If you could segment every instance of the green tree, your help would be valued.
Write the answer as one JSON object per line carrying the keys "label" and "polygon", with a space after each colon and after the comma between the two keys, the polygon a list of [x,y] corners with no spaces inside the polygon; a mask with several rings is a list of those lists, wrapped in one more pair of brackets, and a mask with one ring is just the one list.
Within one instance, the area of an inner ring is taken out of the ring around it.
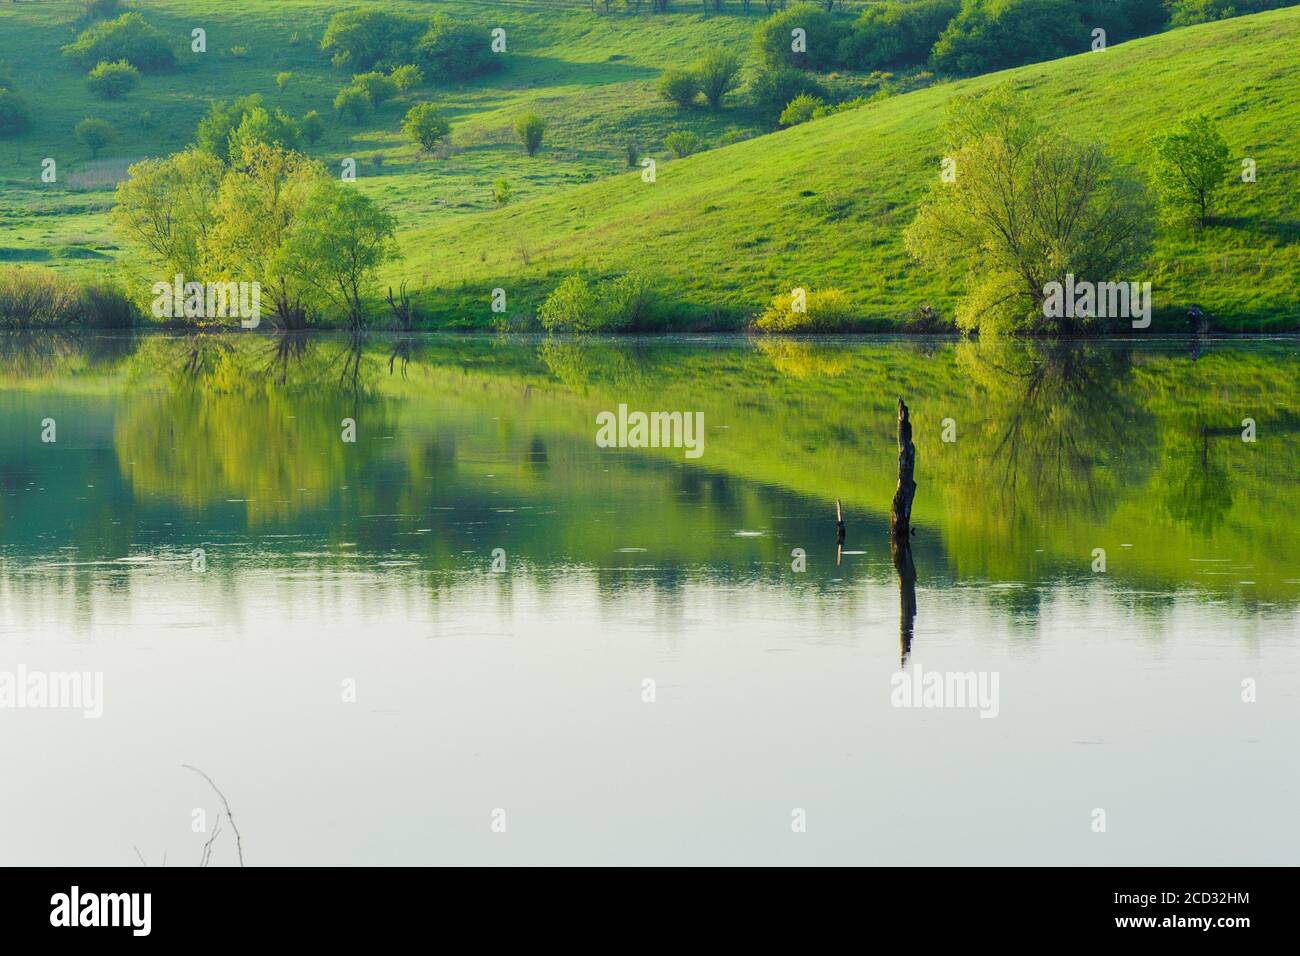
{"label": "green tree", "polygon": [[498,207],[508,204],[512,196],[512,189],[508,181],[502,178],[495,181],[493,187],[493,197],[495,202]]}
{"label": "green tree", "polygon": [[342,311],[353,329],[365,326],[364,303],[379,267],[399,257],[394,240],[396,220],[357,188],[327,179],[315,185],[295,221],[276,265],[297,281],[311,287]]}
{"label": "green tree", "polygon": [[129,167],[127,178],[118,184],[110,218],[115,228],[156,276],[168,278],[178,273],[196,281],[203,280],[206,270],[204,263],[207,234],[215,215],[215,208],[224,168],[221,160],[204,150],[192,149],[165,158],[144,160]]}
{"label": "green tree", "polygon": [[380,106],[386,101],[397,95],[398,91],[397,83],[387,74],[375,71],[353,76],[352,85],[365,90],[376,108]]}
{"label": "green tree", "polygon": [[389,75],[391,79],[400,93],[407,94],[419,86],[424,82],[424,75],[420,68],[413,64],[406,64],[394,68]]}
{"label": "green tree", "polygon": [[1215,124],[1205,113],[1184,120],[1175,128],[1158,137],[1155,144],[1154,179],[1163,209],[1171,220],[1195,219],[1199,229],[1205,227],[1214,209],[1217,195],[1227,183],[1231,162],[1230,148]]}
{"label": "green tree", "polygon": [[141,14],[131,11],[111,20],[97,22],[79,35],[74,42],[61,48],[65,56],[87,69],[100,62],[126,60],[144,72],[158,72],[167,70],[175,66],[175,54],[164,35],[146,22]]}
{"label": "green tree", "polygon": [[664,144],[677,158],[683,158],[701,150],[704,141],[693,131],[687,130],[675,130],[666,135],[664,139]]}
{"label": "green tree", "polygon": [[670,67],[661,74],[657,83],[657,90],[662,97],[676,104],[679,108],[686,109],[694,104],[700,92],[699,78],[694,71],[676,67]]}
{"label": "green tree", "polygon": [[275,80],[279,93],[283,95],[294,75],[291,71],[281,71],[276,74]]}
{"label": "green tree", "polygon": [[905,237],[908,249],[921,262],[966,279],[966,295],[958,307],[957,324],[965,330],[1069,332],[1089,323],[1089,319],[1046,318],[1043,307],[1049,282],[1064,282],[1067,273],[1090,282],[1119,281],[1142,262],[1151,242],[1150,210],[1139,183],[1121,174],[1099,146],[1077,144],[1038,123],[1025,100],[1003,85],[982,96],[957,98],[951,105],[946,130],[950,178],[937,175]]}
{"label": "green tree", "polygon": [[778,121],[781,126],[787,127],[807,122],[812,119],[819,109],[825,105],[820,98],[806,94],[801,94],[789,102],[783,111]]}
{"label": "green tree", "polygon": [[740,71],[740,61],[736,55],[720,47],[713,47],[694,66],[693,71],[697,77],[699,88],[712,110],[720,110],[724,96],[736,86]]}
{"label": "green tree", "polygon": [[31,123],[31,114],[24,100],[18,95],[4,85],[0,85],[0,138],[14,136],[28,129]]}
{"label": "green tree", "polygon": [[305,142],[310,145],[315,145],[324,136],[325,128],[324,123],[316,110],[312,110],[305,114],[299,124],[300,131]]}
{"label": "green tree", "polygon": [[425,65],[429,76],[435,82],[465,79],[499,68],[501,57],[491,51],[491,34],[488,26],[456,21],[445,14],[436,14],[429,27],[416,44],[416,53]]}
{"label": "green tree", "polygon": [[826,95],[825,90],[810,76],[798,69],[788,67],[764,70],[753,81],[750,92],[758,111],[773,124],[777,123],[781,114],[792,100],[803,94],[824,99]]}
{"label": "green tree", "polygon": [[232,163],[239,163],[248,146],[257,143],[271,144],[291,149],[297,149],[301,135],[298,125],[286,114],[277,108],[272,112],[259,106],[244,114],[239,124],[228,136],[228,160]]}
{"label": "green tree", "polygon": [[92,158],[96,157],[100,150],[115,138],[115,130],[111,123],[105,120],[97,118],[85,118],[74,127],[74,137],[89,149]]}
{"label": "green tree", "polygon": [[517,117],[514,127],[517,136],[524,146],[528,156],[535,156],[540,147],[549,124],[547,120],[535,113],[529,112]]}
{"label": "green tree", "polygon": [[407,113],[402,124],[403,132],[424,151],[430,153],[436,149],[439,143],[450,135],[450,124],[433,103],[421,103],[412,107]]}
{"label": "green tree", "polygon": [[356,86],[349,86],[341,89],[332,103],[336,113],[349,119],[354,125],[358,125],[369,115],[373,108],[373,103],[370,95],[366,89]]}
{"label": "green tree", "polygon": [[87,86],[94,93],[104,99],[117,99],[125,95],[138,85],[141,73],[125,59],[114,62],[101,62],[87,74]]}
{"label": "green tree", "polygon": [[[807,70],[827,70],[835,65],[839,45],[847,31],[844,23],[825,10],[806,4],[799,4],[763,20],[756,28],[753,37],[753,48],[762,62],[772,68],[784,66]],[[792,34],[796,29],[804,31],[803,50],[795,50]]]}

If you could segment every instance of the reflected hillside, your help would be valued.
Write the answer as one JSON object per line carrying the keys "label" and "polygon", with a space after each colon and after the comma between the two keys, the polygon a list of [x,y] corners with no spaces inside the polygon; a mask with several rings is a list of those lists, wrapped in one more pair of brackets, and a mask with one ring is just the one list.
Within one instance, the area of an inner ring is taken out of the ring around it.
{"label": "reflected hillside", "polygon": [[[919,487],[914,508],[918,587],[990,583],[1020,588],[1010,602],[1032,612],[1044,586],[1101,584],[1134,592],[1189,590],[1251,606],[1297,603],[1297,520],[1290,500],[1300,471],[1300,362],[1291,341],[1102,343],[675,340],[599,341],[430,337],[199,336],[128,339],[11,339],[0,342],[0,543],[7,569],[54,560],[102,561],[233,543],[288,567],[345,546],[364,559],[410,562],[443,583],[487,567],[494,547],[543,574],[588,567],[612,586],[650,570],[664,587],[696,578],[793,584],[789,552],[804,547],[809,567],[799,586],[891,577],[886,516],[895,478],[894,405],[903,394],[913,410]],[[705,413],[705,454],[689,461],[680,449],[597,449],[595,415],[622,405],[635,409]],[[834,499],[844,500],[848,559],[835,564]],[[57,421],[57,442],[41,442],[42,420]],[[1095,548],[1106,551],[1106,575],[1093,574]],[[1256,442],[1241,440],[1246,418],[1255,420]],[[355,421],[355,442],[344,441],[345,420]]]}

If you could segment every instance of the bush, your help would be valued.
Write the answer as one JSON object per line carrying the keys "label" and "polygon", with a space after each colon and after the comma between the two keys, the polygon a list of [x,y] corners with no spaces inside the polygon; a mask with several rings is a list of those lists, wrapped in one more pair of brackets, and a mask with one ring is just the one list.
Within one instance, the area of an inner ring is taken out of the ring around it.
{"label": "bush", "polygon": [[545,330],[553,332],[620,332],[645,330],[652,324],[656,301],[648,277],[638,272],[634,272],[594,287],[579,275],[569,276],[557,286],[539,309],[539,318]]}
{"label": "bush", "polygon": [[138,85],[141,73],[125,59],[113,63],[101,62],[87,74],[87,86],[94,93],[104,99],[116,99],[125,95]]}
{"label": "bush", "polygon": [[85,16],[89,19],[106,19],[116,16],[120,10],[120,0],[87,0],[85,8]]}
{"label": "bush", "polygon": [[[753,46],[760,60],[769,67],[784,66],[807,70],[828,70],[835,65],[839,46],[847,31],[843,22],[830,13],[807,4],[801,4],[767,18],[758,25],[753,36]],[[792,49],[792,30],[802,27],[806,37],[806,52],[795,53]]]}
{"label": "bush", "polygon": [[755,320],[755,325],[760,331],[781,333],[796,332],[830,332],[847,331],[853,328],[857,319],[857,315],[847,295],[838,288],[806,292],[806,310],[797,312],[794,308],[796,298],[794,292],[776,295],[770,306]]}
{"label": "bush", "polygon": [[115,19],[96,23],[80,34],[74,42],[61,48],[65,56],[87,69],[100,62],[125,60],[143,72],[160,72],[175,66],[175,54],[163,34],[148,24],[140,13],[125,13]]}
{"label": "bush", "polygon": [[497,179],[493,185],[493,196],[495,204],[499,207],[506,205],[510,201],[512,194],[512,189],[508,182],[504,179]]}
{"label": "bush", "polygon": [[440,142],[450,134],[450,124],[432,103],[421,103],[414,106],[407,112],[402,125],[403,132],[426,152],[432,152]]}
{"label": "bush", "polygon": [[677,158],[683,158],[703,148],[703,141],[695,132],[687,130],[676,130],[665,136],[664,144]]}
{"label": "bush", "polygon": [[83,287],[80,294],[79,309],[79,321],[87,327],[103,329],[117,329],[130,328],[136,323],[139,313],[127,295],[118,287],[106,282],[98,282]]}
{"label": "bush", "polygon": [[514,127],[516,134],[524,146],[528,156],[535,156],[542,143],[545,132],[548,127],[548,122],[538,114],[530,112],[522,115],[516,121]]}
{"label": "bush", "polygon": [[432,24],[419,40],[415,51],[421,61],[428,67],[430,78],[436,81],[467,79],[495,69],[499,66],[500,60],[491,50],[490,33],[488,29],[477,25],[454,21],[445,14],[438,14],[433,19]]}
{"label": "bush", "polygon": [[393,68],[390,74],[390,78],[400,93],[405,94],[420,86],[424,81],[424,76],[419,67],[412,64],[407,64]]}
{"label": "bush", "polygon": [[366,89],[356,86],[349,86],[342,89],[336,96],[333,102],[334,109],[339,115],[347,118],[354,124],[360,124],[371,112],[373,108],[373,103],[370,95]]}
{"label": "bush", "polygon": [[866,71],[912,66],[925,63],[933,46],[961,8],[961,0],[915,0],[900,2],[891,2],[869,6],[852,26],[850,34],[841,41],[837,58],[841,66]]}
{"label": "bush", "polygon": [[815,114],[828,115],[827,107],[820,98],[806,94],[801,94],[791,100],[779,118],[779,124],[784,127],[794,126],[811,120]]}
{"label": "bush", "polygon": [[963,0],[961,10],[946,28],[934,47],[932,57],[935,68],[949,74],[968,75],[999,70],[1037,61],[1056,58],[1085,51],[1090,43],[1090,28],[1085,28],[1074,0]]}
{"label": "bush", "polygon": [[660,95],[683,109],[692,107],[700,92],[699,81],[694,71],[673,67],[662,72],[657,84],[657,89]]}
{"label": "bush", "polygon": [[708,51],[693,69],[699,88],[712,110],[720,110],[723,97],[735,87],[740,71],[740,61],[735,55],[718,46]]}
{"label": "bush", "polygon": [[797,97],[804,94],[824,99],[826,95],[821,85],[799,69],[781,68],[761,72],[750,89],[757,110],[772,123],[778,122],[780,116],[790,102]]}
{"label": "bush", "polygon": [[1170,0],[1168,7],[1172,25],[1176,27],[1240,16],[1294,5],[1295,0]]}
{"label": "bush", "polygon": [[242,163],[245,148],[258,143],[280,146],[290,150],[297,149],[301,136],[299,127],[288,115],[278,108],[271,112],[259,106],[244,114],[238,126],[229,134],[227,157],[231,163]]}
{"label": "bush", "polygon": [[23,132],[31,126],[31,114],[23,98],[4,86],[0,86],[0,138],[10,137]]}
{"label": "bush", "polygon": [[325,128],[324,123],[316,110],[310,110],[300,121],[299,126],[303,139],[310,145],[314,145],[324,136]]}
{"label": "bush", "polygon": [[275,79],[278,91],[283,94],[291,81],[294,74],[289,71],[281,71],[276,74]]}
{"label": "bush", "polygon": [[426,21],[420,17],[374,9],[340,11],[331,17],[320,44],[322,51],[331,54],[334,65],[364,71],[385,63],[398,64],[412,61],[416,42],[426,27]]}
{"label": "bush", "polygon": [[76,287],[69,281],[49,270],[9,266],[0,268],[0,326],[23,329],[44,325],[64,324],[73,320],[78,312]]}
{"label": "bush", "polygon": [[377,108],[389,99],[397,95],[398,89],[396,82],[389,76],[381,72],[374,71],[353,76],[352,85],[366,91],[372,104]]}
{"label": "bush", "polygon": [[115,130],[109,122],[98,118],[85,118],[74,127],[74,135],[76,139],[88,148],[93,158],[97,156],[99,150],[109,143],[115,136]]}

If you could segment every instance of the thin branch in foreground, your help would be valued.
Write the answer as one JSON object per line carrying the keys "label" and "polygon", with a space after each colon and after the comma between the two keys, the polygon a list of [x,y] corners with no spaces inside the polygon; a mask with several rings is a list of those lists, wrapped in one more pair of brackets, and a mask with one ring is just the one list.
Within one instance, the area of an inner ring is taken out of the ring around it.
{"label": "thin branch in foreground", "polygon": [[245,866],[242,854],[242,840],[237,826],[234,822],[228,802],[224,795],[208,775],[197,767],[183,764],[182,767],[197,773],[204,778],[216,793],[222,802],[226,816],[235,834],[237,852],[240,867]]}

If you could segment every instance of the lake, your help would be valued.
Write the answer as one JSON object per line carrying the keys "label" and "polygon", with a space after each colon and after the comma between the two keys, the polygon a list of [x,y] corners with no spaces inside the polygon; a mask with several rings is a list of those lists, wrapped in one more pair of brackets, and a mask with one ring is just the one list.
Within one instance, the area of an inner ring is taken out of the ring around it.
{"label": "lake", "polygon": [[[195,766],[225,793],[248,865],[445,863],[1284,864],[1300,854],[1300,493],[1300,356],[1295,339],[1150,338],[1082,343],[704,338],[592,340],[434,336],[277,337],[255,335],[0,338],[0,673],[102,674],[101,715],[37,705],[0,709],[0,861],[10,864],[197,866],[222,806]],[[890,553],[888,526],[897,465],[895,406],[900,395],[910,406],[916,444],[915,621]],[[598,443],[598,416],[679,411],[699,447],[639,447],[635,430],[620,426]],[[210,849],[213,866],[238,862],[227,818]],[[928,703],[923,694],[929,674],[950,679]],[[981,697],[955,701],[964,674]],[[847,527],[837,545],[836,499]]]}

